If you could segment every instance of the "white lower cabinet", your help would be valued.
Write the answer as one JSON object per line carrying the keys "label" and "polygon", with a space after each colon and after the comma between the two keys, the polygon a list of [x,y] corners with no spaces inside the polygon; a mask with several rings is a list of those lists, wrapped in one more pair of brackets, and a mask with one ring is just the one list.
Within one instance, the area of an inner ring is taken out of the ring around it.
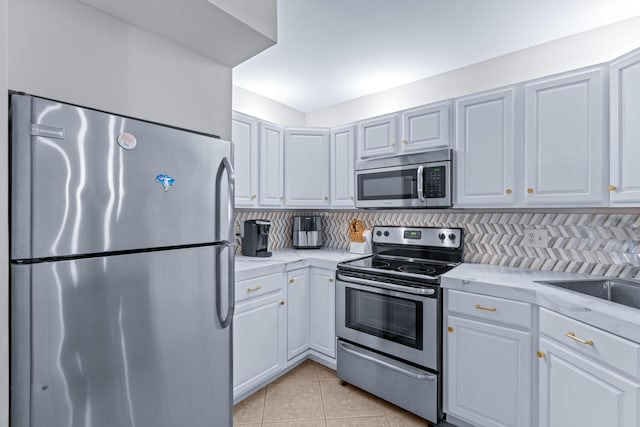
{"label": "white lower cabinet", "polygon": [[637,427],[640,423],[640,381],[638,369],[640,368],[640,345],[559,314],[540,308],[539,371],[539,425],[546,427],[601,425],[621,427]]}
{"label": "white lower cabinet", "polygon": [[287,278],[287,293],[288,297],[287,320],[287,360],[291,360],[309,348],[309,268],[297,270],[289,272]]}
{"label": "white lower cabinet", "polygon": [[[262,278],[236,283],[236,289],[254,289],[260,286],[256,291],[266,289],[268,292],[244,299],[237,303],[233,323],[233,387],[234,397],[241,395],[283,370],[286,362],[285,348],[286,336],[286,310],[284,288],[284,274],[278,274]],[[277,288],[269,287],[263,283],[276,281],[282,284]]]}
{"label": "white lower cabinet", "polygon": [[311,268],[310,293],[310,308],[309,312],[310,324],[310,348],[326,355],[332,358],[336,358],[335,307],[335,270],[331,270],[316,268]]}
{"label": "white lower cabinet", "polygon": [[[514,301],[468,293],[448,291],[445,349],[445,413],[477,426],[498,427],[526,427],[531,425],[531,390],[532,380],[531,331],[512,327],[522,323],[521,313],[525,312],[530,327],[530,305]],[[496,320],[484,321],[492,317]]]}

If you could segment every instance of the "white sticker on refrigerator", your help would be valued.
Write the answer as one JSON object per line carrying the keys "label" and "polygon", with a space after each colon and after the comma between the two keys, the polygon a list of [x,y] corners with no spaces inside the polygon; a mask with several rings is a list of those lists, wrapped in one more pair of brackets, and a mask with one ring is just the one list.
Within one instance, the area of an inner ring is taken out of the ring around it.
{"label": "white sticker on refrigerator", "polygon": [[118,144],[124,149],[129,150],[135,148],[137,144],[137,140],[134,135],[133,135],[129,133],[123,133],[119,135],[118,134],[117,140]]}

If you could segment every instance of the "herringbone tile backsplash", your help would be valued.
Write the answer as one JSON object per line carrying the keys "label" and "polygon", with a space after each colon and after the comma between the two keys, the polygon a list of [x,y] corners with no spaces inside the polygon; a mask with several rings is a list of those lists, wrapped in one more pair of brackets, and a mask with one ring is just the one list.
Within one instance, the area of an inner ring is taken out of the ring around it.
{"label": "herringbone tile backsplash", "polygon": [[[640,214],[596,213],[497,212],[410,211],[265,211],[238,210],[236,214],[236,232],[239,233],[241,222],[247,219],[262,218],[271,220],[270,247],[276,249],[291,247],[292,217],[298,215],[320,215],[323,219],[324,247],[347,249],[349,245],[347,225],[352,218],[358,218],[369,228],[380,225],[459,227],[465,229],[465,261],[470,262],[548,270],[573,272],[629,278],[640,278]],[[547,229],[550,243],[546,249],[523,246],[525,228]]]}

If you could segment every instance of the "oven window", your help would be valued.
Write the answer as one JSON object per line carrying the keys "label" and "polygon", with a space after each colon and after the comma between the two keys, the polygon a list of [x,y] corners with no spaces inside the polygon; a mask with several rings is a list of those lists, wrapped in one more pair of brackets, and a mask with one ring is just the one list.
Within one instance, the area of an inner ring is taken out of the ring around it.
{"label": "oven window", "polygon": [[401,199],[417,199],[417,186],[416,169],[408,169],[382,172],[362,173],[357,176],[358,200],[378,200]]}
{"label": "oven window", "polygon": [[369,292],[346,287],[346,327],[398,343],[422,350],[423,342],[422,302]]}

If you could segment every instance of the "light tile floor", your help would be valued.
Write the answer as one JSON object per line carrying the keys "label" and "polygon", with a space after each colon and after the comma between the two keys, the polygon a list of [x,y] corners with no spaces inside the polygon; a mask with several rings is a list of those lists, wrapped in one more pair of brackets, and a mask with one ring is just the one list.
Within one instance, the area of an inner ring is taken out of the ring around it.
{"label": "light tile floor", "polygon": [[234,426],[253,427],[400,427],[429,426],[427,421],[361,390],[351,385],[342,385],[334,371],[309,359],[286,374],[236,405],[233,410]]}

